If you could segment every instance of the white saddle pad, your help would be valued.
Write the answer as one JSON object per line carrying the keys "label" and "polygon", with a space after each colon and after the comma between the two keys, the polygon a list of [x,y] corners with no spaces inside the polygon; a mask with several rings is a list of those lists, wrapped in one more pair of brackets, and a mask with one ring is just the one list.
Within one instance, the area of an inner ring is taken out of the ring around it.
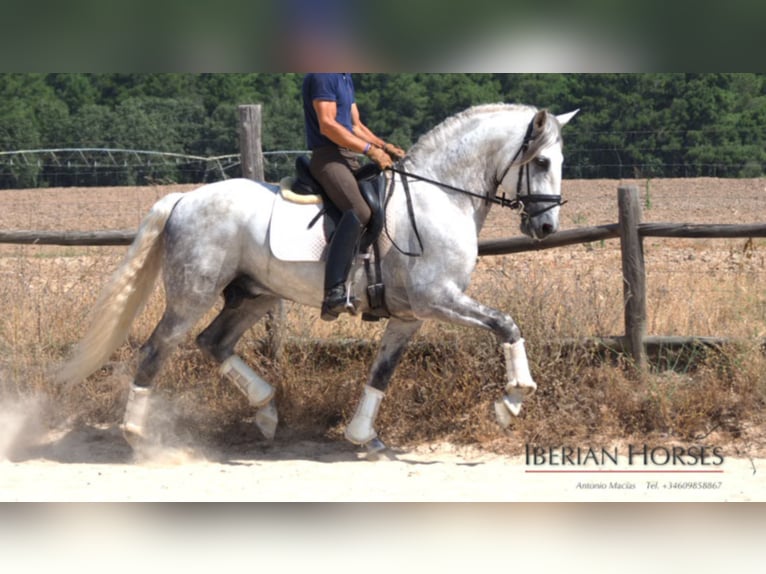
{"label": "white saddle pad", "polygon": [[278,259],[288,261],[321,262],[327,243],[324,236],[322,216],[309,228],[309,224],[318,216],[324,204],[298,204],[286,200],[278,193],[273,205],[269,234],[269,243],[272,254]]}

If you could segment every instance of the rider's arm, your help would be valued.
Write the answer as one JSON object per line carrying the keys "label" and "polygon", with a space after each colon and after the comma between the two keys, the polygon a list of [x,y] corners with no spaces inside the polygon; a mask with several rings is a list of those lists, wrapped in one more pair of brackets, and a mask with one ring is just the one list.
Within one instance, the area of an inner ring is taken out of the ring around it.
{"label": "rider's arm", "polygon": [[[337,105],[335,101],[318,100],[314,100],[313,104],[319,124],[320,132],[338,146],[347,148],[355,152],[364,153],[368,143],[377,144],[373,141],[368,140],[356,133],[356,124],[354,123],[354,133],[350,132],[346,127],[336,121]],[[352,122],[354,115],[352,110]]]}
{"label": "rider's arm", "polygon": [[382,148],[386,142],[377,136],[362,123],[356,102],[351,105],[351,118],[354,134],[375,146]]}

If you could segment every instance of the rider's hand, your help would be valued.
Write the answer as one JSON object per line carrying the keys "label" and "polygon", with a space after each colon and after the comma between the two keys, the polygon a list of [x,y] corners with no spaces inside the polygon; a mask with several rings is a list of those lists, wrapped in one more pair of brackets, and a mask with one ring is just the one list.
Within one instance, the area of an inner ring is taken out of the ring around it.
{"label": "rider's hand", "polygon": [[396,160],[401,159],[405,156],[406,152],[404,150],[393,144],[386,142],[383,147],[383,149],[392,159]]}
{"label": "rider's hand", "polygon": [[366,155],[376,163],[380,168],[384,170],[393,166],[393,162],[390,156],[380,148],[373,146],[371,146]]}

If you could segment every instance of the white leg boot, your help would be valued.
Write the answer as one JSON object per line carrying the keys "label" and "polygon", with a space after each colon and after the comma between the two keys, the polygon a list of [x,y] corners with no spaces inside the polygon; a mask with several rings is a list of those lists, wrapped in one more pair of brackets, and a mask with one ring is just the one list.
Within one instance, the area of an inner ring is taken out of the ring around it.
{"label": "white leg boot", "polygon": [[530,373],[529,366],[524,344],[524,339],[521,339],[514,344],[506,343],[502,345],[506,363],[508,382],[505,389],[507,392],[516,387],[521,387],[527,390],[534,391],[537,387]]}
{"label": "white leg boot", "polygon": [[376,438],[377,434],[373,427],[384,393],[368,385],[365,385],[361,399],[358,405],[354,416],[346,428],[345,433],[346,439],[355,444],[359,445],[363,445]]}
{"label": "white leg boot", "polygon": [[252,406],[259,407],[263,406],[271,400],[275,393],[275,389],[268,383],[260,377],[240,358],[236,355],[232,355],[223,362],[220,368],[220,373],[225,377],[235,383],[238,388],[244,393]]}
{"label": "white leg boot", "polygon": [[502,344],[503,352],[506,360],[507,382],[503,399],[495,403],[496,416],[501,426],[508,427],[512,419],[509,413],[515,416],[519,415],[524,397],[536,390],[537,386],[531,376],[523,338],[513,344],[507,343]]}
{"label": "white leg boot", "polygon": [[141,438],[145,438],[145,425],[148,412],[150,393],[150,389],[143,387],[132,385],[129,393],[124,416],[123,421],[120,427],[126,439],[129,443],[137,437]]}

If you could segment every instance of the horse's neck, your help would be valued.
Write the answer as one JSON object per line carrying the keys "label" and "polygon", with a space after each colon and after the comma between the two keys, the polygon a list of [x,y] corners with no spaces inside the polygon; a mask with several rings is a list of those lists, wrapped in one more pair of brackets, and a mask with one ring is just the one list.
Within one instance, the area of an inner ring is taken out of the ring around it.
{"label": "horse's neck", "polygon": [[[424,149],[414,157],[408,171],[428,177],[435,181],[485,197],[494,197],[498,188],[497,176],[498,172],[498,150],[505,142],[503,138],[505,134],[498,130],[493,131],[486,126],[462,132],[456,128],[453,133],[446,134],[432,147]],[[462,194],[453,190],[445,190],[455,201],[465,205],[467,209],[471,210],[478,234],[485,221],[492,203],[481,200],[472,195]]]}
{"label": "horse's neck", "polygon": [[491,192],[491,187],[493,183],[491,171],[489,167],[490,159],[483,141],[465,138],[458,141],[447,142],[444,146],[430,153],[418,157],[413,168],[425,173],[433,179],[445,184],[483,194]]}
{"label": "horse's neck", "polygon": [[[447,153],[437,161],[427,161],[405,164],[405,171],[430,179],[433,183],[433,191],[442,191],[451,202],[459,207],[461,211],[473,219],[476,229],[477,237],[484,224],[492,203],[485,201],[480,197],[494,196],[497,186],[492,179],[484,175],[484,170],[478,161],[466,163],[462,168],[446,159],[451,155]],[[444,184],[454,189],[437,185]],[[458,190],[462,190],[469,193],[462,193]]]}
{"label": "horse's neck", "polygon": [[509,166],[501,164],[505,161],[510,163],[512,155],[509,151],[516,139],[521,140],[523,134],[512,135],[520,130],[514,130],[507,114],[488,113],[467,118],[465,122],[448,126],[432,136],[413,157],[413,170],[419,169],[437,181],[487,196],[492,196],[497,192],[499,175]]}

